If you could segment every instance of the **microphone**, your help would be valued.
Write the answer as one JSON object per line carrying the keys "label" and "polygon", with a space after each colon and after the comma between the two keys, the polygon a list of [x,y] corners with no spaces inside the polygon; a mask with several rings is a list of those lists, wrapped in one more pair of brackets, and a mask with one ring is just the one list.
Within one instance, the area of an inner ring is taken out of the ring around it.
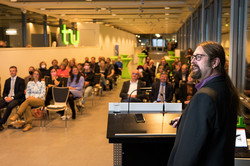
{"label": "microphone", "polygon": [[128,115],[130,111],[130,109],[129,105],[130,107],[131,97],[132,93],[138,90],[139,89],[137,89],[133,90],[129,95],[128,102]]}
{"label": "microphone", "polygon": [[160,94],[163,99],[163,117],[165,113],[165,101],[163,95],[163,93]]}

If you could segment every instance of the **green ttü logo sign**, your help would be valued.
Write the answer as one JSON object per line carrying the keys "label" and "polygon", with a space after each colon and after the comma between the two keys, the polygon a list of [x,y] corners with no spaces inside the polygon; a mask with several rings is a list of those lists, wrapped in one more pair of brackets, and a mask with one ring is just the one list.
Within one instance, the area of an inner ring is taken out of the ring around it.
{"label": "green tt\u00fc logo sign", "polygon": [[[61,30],[62,38],[62,42],[66,45],[68,45],[70,43],[73,45],[75,45],[79,43],[79,31],[76,30],[75,33],[75,40],[73,39],[74,35],[73,36],[73,31],[70,29],[68,29],[67,31],[66,26],[64,23]],[[69,34],[69,41],[67,41],[67,34]]]}

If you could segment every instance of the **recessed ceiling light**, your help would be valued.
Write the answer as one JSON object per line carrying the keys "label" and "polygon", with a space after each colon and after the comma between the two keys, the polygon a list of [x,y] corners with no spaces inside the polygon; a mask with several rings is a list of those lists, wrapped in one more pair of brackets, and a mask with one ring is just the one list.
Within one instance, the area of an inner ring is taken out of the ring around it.
{"label": "recessed ceiling light", "polygon": [[112,16],[116,16],[115,12],[114,14],[113,12]]}
{"label": "recessed ceiling light", "polygon": [[44,8],[40,8],[41,11],[47,10]]}
{"label": "recessed ceiling light", "polygon": [[104,11],[107,9],[104,7],[102,7],[101,10]]}
{"label": "recessed ceiling light", "polygon": [[171,15],[169,13],[165,13],[165,15]]}
{"label": "recessed ceiling light", "polygon": [[123,20],[123,18],[120,18],[120,20]]}
{"label": "recessed ceiling light", "polygon": [[168,10],[171,8],[166,6],[165,9]]}
{"label": "recessed ceiling light", "polygon": [[91,2],[93,0],[86,0],[87,2]]}

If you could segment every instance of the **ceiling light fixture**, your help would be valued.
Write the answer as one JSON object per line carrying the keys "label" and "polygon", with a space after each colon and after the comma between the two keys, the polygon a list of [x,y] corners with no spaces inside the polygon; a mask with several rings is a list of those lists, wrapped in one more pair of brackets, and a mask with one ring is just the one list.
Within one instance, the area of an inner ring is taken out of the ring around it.
{"label": "ceiling light fixture", "polygon": [[104,7],[102,7],[101,10],[104,11],[107,9]]}
{"label": "ceiling light fixture", "polygon": [[165,15],[170,15],[170,13],[165,13]]}
{"label": "ceiling light fixture", "polygon": [[47,10],[44,8],[40,8],[41,11]]}
{"label": "ceiling light fixture", "polygon": [[93,0],[86,0],[87,2],[91,2]]}
{"label": "ceiling light fixture", "polygon": [[116,16],[115,12],[114,14],[113,12],[112,16]]}
{"label": "ceiling light fixture", "polygon": [[166,6],[165,9],[168,10],[171,8]]}

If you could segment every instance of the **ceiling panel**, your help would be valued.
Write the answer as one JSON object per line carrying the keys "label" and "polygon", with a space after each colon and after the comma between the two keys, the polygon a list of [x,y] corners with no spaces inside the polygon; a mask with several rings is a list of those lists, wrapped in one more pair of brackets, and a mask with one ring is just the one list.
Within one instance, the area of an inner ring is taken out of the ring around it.
{"label": "ceiling panel", "polygon": [[[51,16],[50,23],[55,22],[54,25],[58,25],[58,19],[60,18],[68,22],[93,22],[97,23],[108,24],[117,28],[122,29],[135,34],[170,33],[175,33],[181,26],[194,10],[200,2],[200,0],[123,0],[121,1],[115,0],[49,0],[0,0],[1,3],[24,10],[30,11],[34,13]],[[32,13],[29,13],[29,17],[32,17]],[[58,18],[53,20],[52,17]]]}

